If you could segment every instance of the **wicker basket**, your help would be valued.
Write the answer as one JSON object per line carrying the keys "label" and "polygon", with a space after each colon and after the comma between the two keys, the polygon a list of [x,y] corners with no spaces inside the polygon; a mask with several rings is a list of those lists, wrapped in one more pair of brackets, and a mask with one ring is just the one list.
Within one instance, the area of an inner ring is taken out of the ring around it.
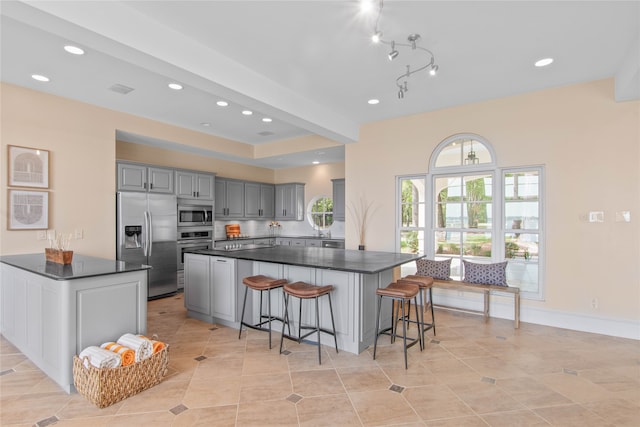
{"label": "wicker basket", "polygon": [[103,408],[111,405],[147,389],[161,382],[167,371],[169,359],[168,354],[168,344],[164,348],[149,358],[131,365],[115,368],[97,368],[89,364],[88,368],[84,366],[83,361],[76,355],[73,359],[73,374],[74,384],[78,392],[98,407]]}

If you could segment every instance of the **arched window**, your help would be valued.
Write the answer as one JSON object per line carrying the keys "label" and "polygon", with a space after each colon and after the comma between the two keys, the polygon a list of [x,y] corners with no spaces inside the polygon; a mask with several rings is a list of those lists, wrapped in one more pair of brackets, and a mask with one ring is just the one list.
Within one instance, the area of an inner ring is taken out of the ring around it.
{"label": "arched window", "polygon": [[[460,280],[464,279],[463,260],[480,263],[489,263],[507,260],[507,281],[510,286],[519,286],[524,297],[542,299],[541,271],[542,231],[542,176],[543,168],[539,166],[512,168],[498,168],[494,149],[488,141],[479,135],[468,133],[461,133],[446,138],[434,150],[430,159],[428,173],[422,176],[411,175],[398,177],[398,204],[402,221],[398,226],[399,249],[406,253],[408,247],[415,248],[417,236],[419,252],[424,252],[428,259],[442,260],[451,259],[451,277]],[[424,218],[414,218],[417,206],[424,206]],[[424,202],[416,203],[416,194],[424,195]],[[407,209],[412,209],[409,223]],[[416,191],[424,185],[425,191]]]}

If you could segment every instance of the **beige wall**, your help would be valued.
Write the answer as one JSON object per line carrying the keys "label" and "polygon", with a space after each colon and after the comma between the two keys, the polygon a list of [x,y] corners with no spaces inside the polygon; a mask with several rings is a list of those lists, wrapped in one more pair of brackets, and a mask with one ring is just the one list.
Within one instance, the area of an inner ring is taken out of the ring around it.
{"label": "beige wall", "polygon": [[[499,167],[544,165],[546,186],[546,293],[544,302],[525,301],[526,306],[620,319],[640,319],[640,196],[640,101],[618,103],[613,100],[613,80],[604,80],[574,86],[564,87],[370,124],[362,127],[360,142],[346,146],[346,183],[347,203],[363,197],[374,203],[375,209],[367,239],[367,249],[390,251],[395,249],[394,221],[395,177],[399,175],[426,172],[433,149],[449,135],[465,132],[476,133],[486,138],[494,147]],[[605,211],[605,222],[601,224],[588,223],[581,218],[589,211]],[[347,215],[346,233],[347,247],[355,248],[358,239]],[[631,210],[632,223],[615,222],[615,211]],[[591,308],[591,298],[599,298],[598,311]]]}

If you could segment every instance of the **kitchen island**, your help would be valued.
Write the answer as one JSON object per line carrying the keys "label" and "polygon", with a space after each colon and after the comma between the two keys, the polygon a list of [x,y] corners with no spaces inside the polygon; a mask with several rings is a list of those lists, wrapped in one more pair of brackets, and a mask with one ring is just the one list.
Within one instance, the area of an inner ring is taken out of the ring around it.
{"label": "kitchen island", "polygon": [[[301,281],[316,285],[333,285],[332,299],[337,333],[338,347],[342,350],[358,354],[373,343],[375,332],[376,300],[375,289],[384,287],[394,280],[394,267],[420,259],[422,255],[312,247],[277,246],[244,250],[202,250],[185,254],[185,303],[189,316],[205,321],[239,328],[244,292],[243,277],[262,274],[269,277],[286,279],[290,282]],[[252,299],[247,302],[246,320],[257,323],[259,308],[258,293],[251,294]],[[277,289],[272,296],[272,314],[282,317],[284,304],[281,290]],[[331,329],[328,301],[320,301],[320,326]],[[305,305],[303,322],[314,323],[315,308]],[[298,313],[298,300],[292,299],[290,313]],[[390,317],[390,310],[386,306],[382,316],[387,322]],[[283,326],[276,321],[272,326],[277,332]],[[292,323],[292,331],[296,325]]]}
{"label": "kitchen island", "polygon": [[146,334],[148,266],[79,255],[75,255],[71,264],[64,265],[46,261],[44,253],[38,254],[0,256],[0,293],[2,312],[0,320],[0,330],[3,336],[14,345],[53,380],[69,394],[73,389],[73,356],[80,353],[86,347],[116,340],[125,333]]}

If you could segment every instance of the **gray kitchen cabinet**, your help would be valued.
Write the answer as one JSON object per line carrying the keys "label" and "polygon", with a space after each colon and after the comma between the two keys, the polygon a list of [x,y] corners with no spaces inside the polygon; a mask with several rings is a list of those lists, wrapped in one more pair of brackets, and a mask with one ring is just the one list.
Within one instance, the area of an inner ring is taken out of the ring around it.
{"label": "gray kitchen cabinet", "polygon": [[276,244],[276,239],[274,238],[260,238],[258,239],[254,239],[253,242],[254,244],[264,246],[272,246]]}
{"label": "gray kitchen cabinet", "polygon": [[345,179],[332,179],[333,187],[333,221],[345,221]]}
{"label": "gray kitchen cabinet", "polygon": [[290,246],[299,246],[303,247],[306,246],[306,240],[304,239],[291,239],[290,242]]}
{"label": "gray kitchen cabinet", "polygon": [[231,258],[193,254],[185,254],[185,307],[194,317],[204,321],[216,322],[216,318],[234,323],[236,312],[236,260]]}
{"label": "gray kitchen cabinet", "polygon": [[184,259],[184,278],[185,282],[184,289],[184,295],[185,308],[190,311],[196,312],[207,316],[211,316],[211,288],[210,284],[211,280],[210,269],[210,257],[205,255],[199,255],[186,253]]}
{"label": "gray kitchen cabinet", "polygon": [[216,219],[233,218],[244,218],[244,181],[232,180],[224,178],[215,178],[215,213]]}
{"label": "gray kitchen cabinet", "polygon": [[276,209],[275,207],[275,220],[295,220],[300,221],[304,220],[304,183],[288,183],[286,184],[277,184],[275,187],[276,192],[275,199]]}
{"label": "gray kitchen cabinet", "polygon": [[190,198],[208,200],[213,200],[214,196],[214,183],[215,175],[211,174],[198,173],[193,171],[175,170],[176,196],[184,198]]}
{"label": "gray kitchen cabinet", "polygon": [[244,208],[244,216],[247,218],[260,218],[269,219],[274,218],[275,212],[275,186],[270,184],[266,184],[250,182],[245,182],[244,187],[244,197],[245,201]]}
{"label": "gray kitchen cabinet", "polygon": [[305,246],[308,247],[321,247],[322,245],[322,240],[318,239],[305,239]]}
{"label": "gray kitchen cabinet", "polygon": [[235,322],[236,304],[236,260],[232,258],[214,257],[210,257],[211,281],[211,296],[212,316],[217,319],[221,319],[231,322]]}
{"label": "gray kitchen cabinet", "polygon": [[290,246],[291,244],[292,239],[288,238],[282,238],[278,237],[277,239],[276,237],[276,245],[281,246]]}
{"label": "gray kitchen cabinet", "polygon": [[118,191],[131,191],[174,194],[174,174],[172,169],[164,168],[141,164],[122,162],[117,162],[117,187]]}

